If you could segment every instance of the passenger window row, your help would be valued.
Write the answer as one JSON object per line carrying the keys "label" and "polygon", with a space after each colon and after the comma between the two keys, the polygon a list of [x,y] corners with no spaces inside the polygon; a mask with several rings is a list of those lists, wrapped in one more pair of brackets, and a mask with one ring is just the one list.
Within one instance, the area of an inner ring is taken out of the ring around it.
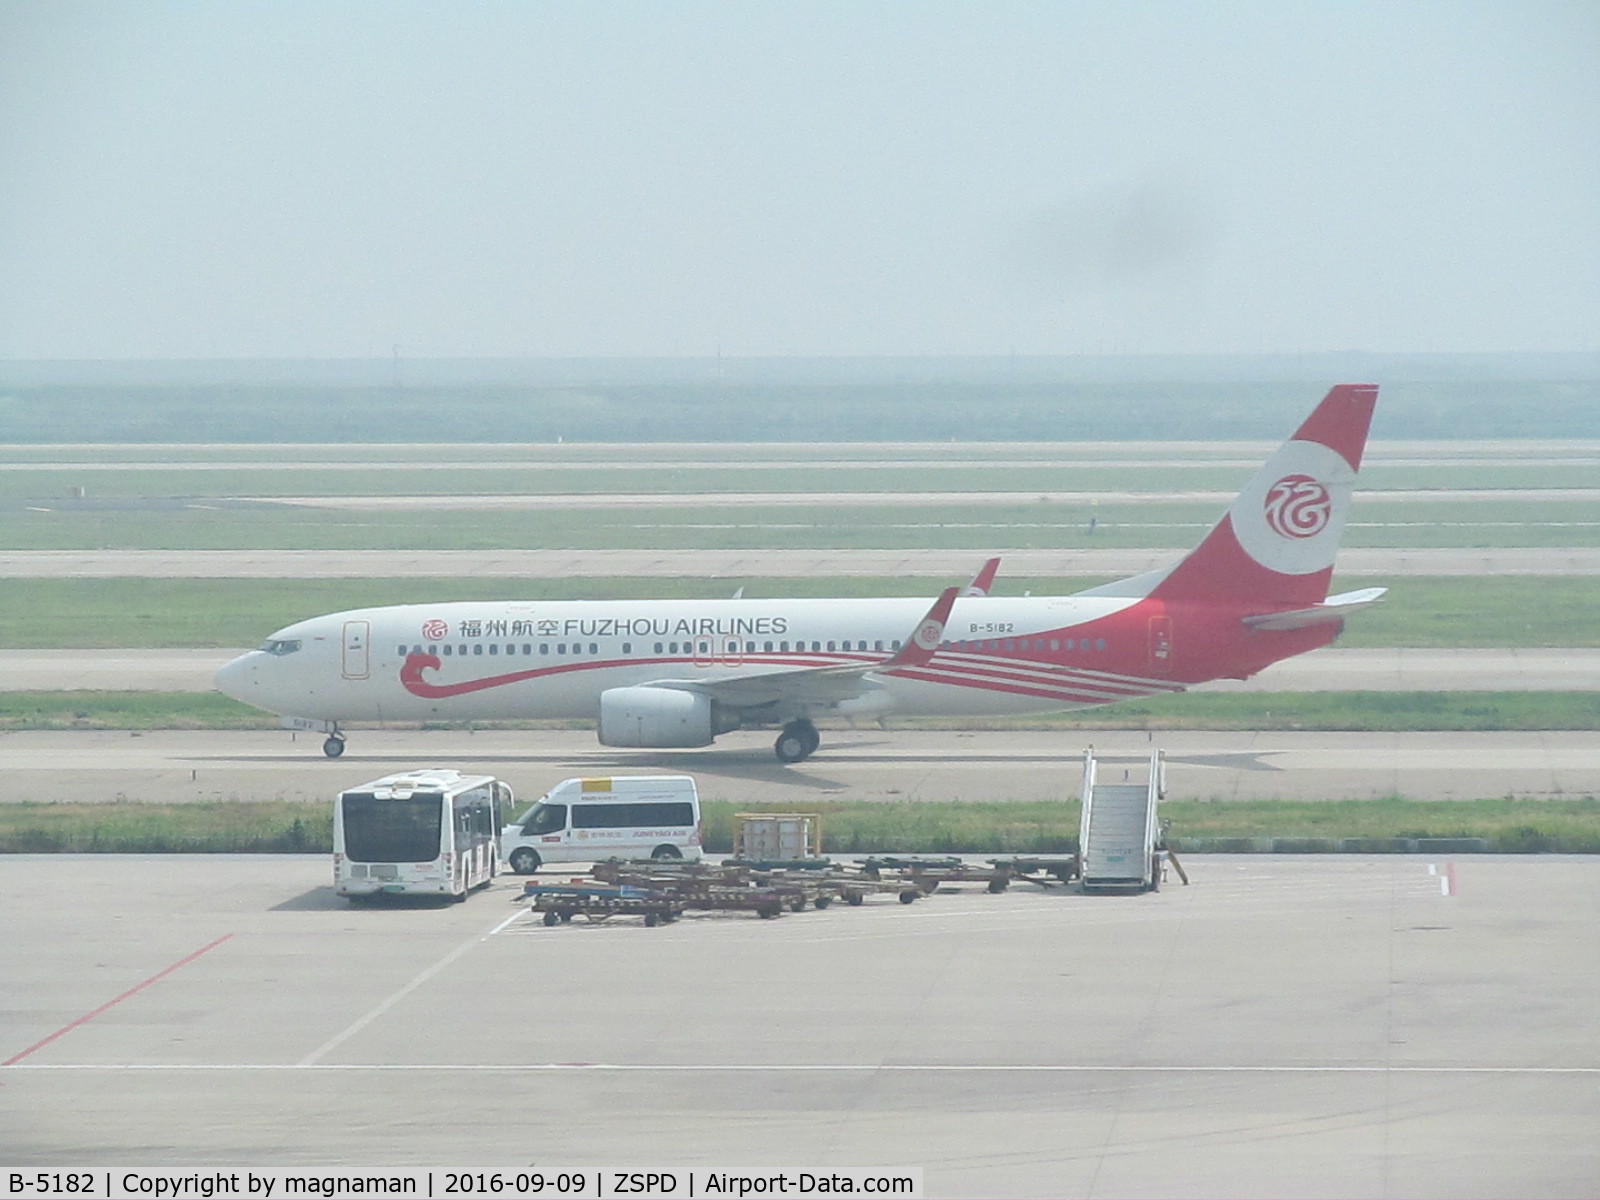
{"label": "passenger window row", "polygon": [[[722,645],[709,642],[654,642],[653,654],[698,654],[702,656],[737,654],[807,652],[831,651],[836,652],[866,652],[869,644],[865,641],[768,641],[759,644],[753,641],[732,641]],[[403,659],[411,652],[439,654],[444,657],[491,656],[556,656],[599,655],[599,643],[480,643],[434,643],[413,646],[399,645],[398,656]],[[939,649],[947,651],[971,652],[1044,652],[1048,643],[1049,652],[1106,651],[1108,642],[1104,638],[1052,639],[961,640],[941,642]],[[897,639],[886,644],[882,639],[871,642],[873,652],[898,652],[903,644]],[[625,642],[620,646],[622,655],[633,655],[633,643]]]}

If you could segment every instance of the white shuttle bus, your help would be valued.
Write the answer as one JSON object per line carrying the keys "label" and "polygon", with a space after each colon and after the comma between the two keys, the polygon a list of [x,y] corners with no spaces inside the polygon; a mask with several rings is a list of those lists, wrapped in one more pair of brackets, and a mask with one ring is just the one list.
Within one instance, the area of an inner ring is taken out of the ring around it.
{"label": "white shuttle bus", "polygon": [[335,893],[354,899],[381,894],[445,894],[462,901],[472,889],[488,884],[498,869],[500,816],[515,802],[511,787],[489,776],[469,776],[450,769],[427,769],[389,775],[340,793],[333,814]]}
{"label": "white shuttle bus", "polygon": [[694,780],[687,776],[656,775],[568,779],[558,784],[500,833],[504,855],[512,870],[527,875],[543,864],[578,861],[589,862],[612,858],[701,859],[702,835],[699,801]]}

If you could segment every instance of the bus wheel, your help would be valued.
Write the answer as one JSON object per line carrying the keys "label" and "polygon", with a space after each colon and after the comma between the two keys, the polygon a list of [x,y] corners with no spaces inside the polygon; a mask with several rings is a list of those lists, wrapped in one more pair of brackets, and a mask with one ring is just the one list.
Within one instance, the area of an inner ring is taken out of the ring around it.
{"label": "bus wheel", "polygon": [[345,742],[342,736],[332,735],[327,738],[323,745],[323,753],[330,758],[339,758],[345,750]]}
{"label": "bus wheel", "polygon": [[540,858],[536,851],[526,847],[518,847],[509,857],[509,863],[514,873],[521,874],[530,874],[535,872],[541,864]]}
{"label": "bus wheel", "polygon": [[651,858],[658,861],[669,860],[676,860],[682,857],[680,850],[675,845],[664,844],[655,848],[651,854]]}

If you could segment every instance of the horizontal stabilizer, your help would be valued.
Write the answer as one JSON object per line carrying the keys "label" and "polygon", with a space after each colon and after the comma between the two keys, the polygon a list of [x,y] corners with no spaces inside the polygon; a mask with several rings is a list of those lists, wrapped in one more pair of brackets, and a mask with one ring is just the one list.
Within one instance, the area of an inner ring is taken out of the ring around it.
{"label": "horizontal stabilizer", "polygon": [[1306,608],[1242,617],[1242,623],[1253,630],[1280,631],[1297,629],[1319,624],[1341,620],[1349,613],[1378,602],[1388,589],[1381,587],[1373,587],[1329,597],[1320,604]]}

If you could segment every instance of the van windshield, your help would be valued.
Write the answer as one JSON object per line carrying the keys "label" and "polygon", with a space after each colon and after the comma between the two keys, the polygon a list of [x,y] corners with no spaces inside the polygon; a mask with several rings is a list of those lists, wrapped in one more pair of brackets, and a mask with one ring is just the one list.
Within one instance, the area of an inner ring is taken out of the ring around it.
{"label": "van windshield", "polygon": [[565,829],[567,822],[567,806],[563,804],[548,804],[540,802],[534,805],[522,818],[521,827],[524,835],[551,833]]}

